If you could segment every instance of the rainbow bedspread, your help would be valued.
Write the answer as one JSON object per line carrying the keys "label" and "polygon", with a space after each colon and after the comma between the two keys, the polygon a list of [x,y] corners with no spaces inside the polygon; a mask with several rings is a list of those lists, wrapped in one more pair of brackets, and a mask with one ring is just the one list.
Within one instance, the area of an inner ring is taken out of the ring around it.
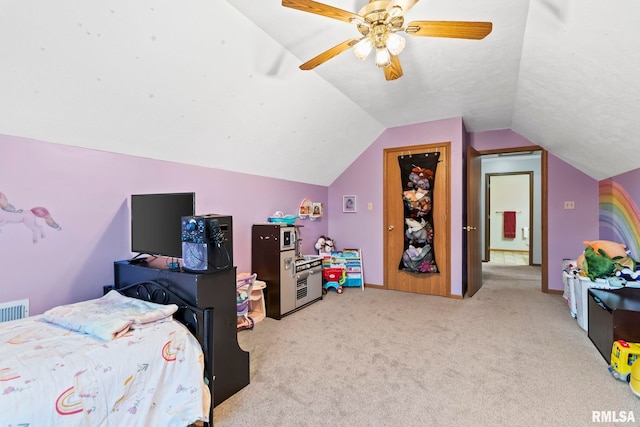
{"label": "rainbow bedspread", "polygon": [[0,323],[0,426],[186,426],[198,420],[207,420],[211,396],[203,380],[204,361],[201,347],[193,335],[181,324],[170,317],[163,321],[154,321],[139,329],[129,329],[120,337],[106,341],[44,321],[43,314],[15,321]]}

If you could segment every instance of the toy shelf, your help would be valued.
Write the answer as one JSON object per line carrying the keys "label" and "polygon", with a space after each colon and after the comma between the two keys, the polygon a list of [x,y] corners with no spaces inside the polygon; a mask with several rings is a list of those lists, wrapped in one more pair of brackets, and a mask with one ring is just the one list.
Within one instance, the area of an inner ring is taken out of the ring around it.
{"label": "toy shelf", "polygon": [[323,268],[341,268],[346,270],[346,279],[343,285],[345,287],[360,287],[364,291],[364,281],[362,263],[362,257],[361,250],[357,249],[348,249],[346,248],[341,251],[332,251],[330,256],[323,259]]}

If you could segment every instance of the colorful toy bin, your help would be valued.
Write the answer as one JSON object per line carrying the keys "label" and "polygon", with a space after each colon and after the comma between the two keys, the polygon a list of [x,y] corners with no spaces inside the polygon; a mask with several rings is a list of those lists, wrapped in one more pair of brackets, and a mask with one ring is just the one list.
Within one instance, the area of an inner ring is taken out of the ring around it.
{"label": "colorful toy bin", "polygon": [[343,268],[324,268],[323,271],[323,277],[325,281],[323,287],[323,291],[326,293],[328,289],[332,288],[336,290],[340,295],[343,291],[343,285],[346,279],[346,270]]}

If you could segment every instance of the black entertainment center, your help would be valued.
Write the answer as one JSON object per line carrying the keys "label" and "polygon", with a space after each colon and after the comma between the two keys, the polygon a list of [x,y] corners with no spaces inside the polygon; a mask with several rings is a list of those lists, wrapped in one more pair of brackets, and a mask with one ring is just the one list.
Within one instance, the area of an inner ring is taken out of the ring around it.
{"label": "black entertainment center", "polygon": [[[213,406],[216,406],[249,384],[249,353],[241,349],[237,340],[236,268],[233,264],[232,217],[215,214],[195,216],[195,193],[137,194],[131,196],[131,251],[139,254],[130,259],[114,262],[114,288],[118,290],[129,286],[150,283],[158,283],[205,314],[193,320],[197,324],[195,330],[209,366]],[[184,265],[178,262],[181,257]]]}

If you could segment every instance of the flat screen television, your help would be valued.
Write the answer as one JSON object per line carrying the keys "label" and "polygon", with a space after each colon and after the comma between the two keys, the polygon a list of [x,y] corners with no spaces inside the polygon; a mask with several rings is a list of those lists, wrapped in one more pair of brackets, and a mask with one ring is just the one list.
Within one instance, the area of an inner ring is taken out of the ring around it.
{"label": "flat screen television", "polygon": [[195,216],[195,192],[185,193],[145,194],[137,194],[131,195],[131,251],[143,254],[182,258],[181,233],[181,216]]}

